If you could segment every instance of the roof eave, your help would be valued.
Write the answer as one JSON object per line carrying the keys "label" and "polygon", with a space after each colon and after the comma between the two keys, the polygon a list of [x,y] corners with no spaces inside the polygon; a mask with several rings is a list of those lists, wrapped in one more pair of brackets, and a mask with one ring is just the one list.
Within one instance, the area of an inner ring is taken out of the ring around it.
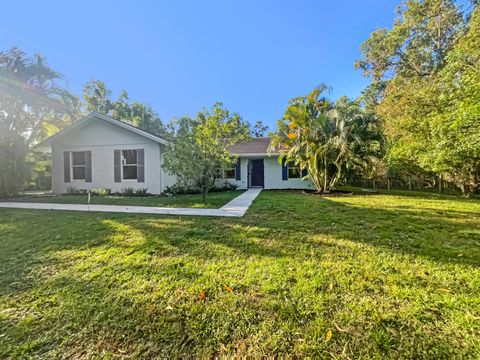
{"label": "roof eave", "polygon": [[170,143],[168,141],[159,137],[123,122],[97,112],[91,112],[78,121],[54,134],[33,147],[34,150],[44,152],[48,152],[52,145],[52,141],[60,137],[73,130],[87,121],[94,117],[96,117],[112,124],[123,128],[130,131],[138,134],[151,140],[164,145],[168,145]]}
{"label": "roof eave", "polygon": [[233,153],[233,152],[230,154],[240,157],[246,157],[261,156],[268,157],[281,155],[278,153]]}

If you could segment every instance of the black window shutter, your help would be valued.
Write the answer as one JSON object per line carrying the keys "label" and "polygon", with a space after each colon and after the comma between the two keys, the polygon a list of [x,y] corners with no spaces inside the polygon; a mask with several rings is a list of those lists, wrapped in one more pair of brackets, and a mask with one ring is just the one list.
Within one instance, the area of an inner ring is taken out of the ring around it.
{"label": "black window shutter", "polygon": [[235,180],[239,181],[240,179],[241,181],[241,160],[239,157],[235,166]]}
{"label": "black window shutter", "polygon": [[92,155],[91,151],[86,151],[85,154],[85,182],[90,183],[92,182]]}
{"label": "black window shutter", "polygon": [[64,151],[63,154],[64,172],[64,181],[65,183],[69,183],[70,181],[70,152],[66,151]]}
{"label": "black window shutter", "polygon": [[121,150],[114,150],[114,182],[118,183],[121,182]]}
{"label": "black window shutter", "polygon": [[286,164],[286,160],[284,157],[282,160],[282,179],[283,181],[288,180],[288,165]]}
{"label": "black window shutter", "polygon": [[302,169],[302,177],[308,176],[307,175],[308,173],[307,168],[303,168],[305,169]]}
{"label": "black window shutter", "polygon": [[141,182],[141,183],[145,182],[145,168],[144,153],[144,149],[138,149],[137,152],[137,182]]}

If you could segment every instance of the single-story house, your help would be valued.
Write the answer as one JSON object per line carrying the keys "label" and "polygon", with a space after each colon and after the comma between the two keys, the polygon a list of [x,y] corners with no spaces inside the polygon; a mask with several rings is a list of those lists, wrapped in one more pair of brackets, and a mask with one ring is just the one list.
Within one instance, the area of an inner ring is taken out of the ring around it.
{"label": "single-story house", "polygon": [[[43,141],[35,147],[40,151],[52,152],[52,193],[57,194],[67,193],[69,188],[81,189],[108,188],[115,192],[120,192],[123,188],[146,189],[153,194],[160,194],[169,186],[176,182],[176,178],[162,168],[163,159],[168,143],[165,139],[134,126],[99,113],[92,113]],[[301,181],[301,175],[298,168],[282,165],[278,160],[279,153],[268,153],[269,137],[263,137],[233,146],[230,151],[239,158],[236,166],[226,171],[222,180],[235,184],[241,189],[252,187],[261,187],[267,189],[312,188],[311,181]]]}
{"label": "single-story house", "polygon": [[238,158],[236,166],[225,173],[224,178],[229,182],[235,184],[238,188],[243,189],[254,187],[258,187],[268,189],[314,189],[312,181],[301,179],[306,175],[305,171],[302,173],[298,167],[292,166],[279,162],[279,157],[280,153],[269,151],[269,147],[271,140],[268,136],[259,138],[254,138],[250,141],[237,144],[231,147],[229,151]]}

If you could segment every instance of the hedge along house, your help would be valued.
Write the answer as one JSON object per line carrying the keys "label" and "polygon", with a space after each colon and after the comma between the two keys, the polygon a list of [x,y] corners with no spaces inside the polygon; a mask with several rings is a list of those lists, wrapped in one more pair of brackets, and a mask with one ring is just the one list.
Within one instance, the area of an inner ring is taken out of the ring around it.
{"label": "hedge along house", "polygon": [[120,192],[123,188],[148,189],[149,193],[160,194],[166,187],[175,183],[176,179],[163,170],[162,166],[164,154],[168,143],[165,139],[128,124],[98,113],[92,113],[45,140],[36,146],[37,151],[52,152],[52,193],[57,194],[67,193],[69,188],[81,189],[108,188],[115,192]]}
{"label": "hedge along house", "polygon": [[270,137],[259,137],[247,142],[236,144],[229,149],[230,153],[238,158],[237,165],[225,172],[225,180],[235,185],[241,189],[253,188],[276,189],[314,189],[312,181],[302,179],[307,173],[301,171],[298,167],[279,162],[279,152],[267,152],[271,141]]}

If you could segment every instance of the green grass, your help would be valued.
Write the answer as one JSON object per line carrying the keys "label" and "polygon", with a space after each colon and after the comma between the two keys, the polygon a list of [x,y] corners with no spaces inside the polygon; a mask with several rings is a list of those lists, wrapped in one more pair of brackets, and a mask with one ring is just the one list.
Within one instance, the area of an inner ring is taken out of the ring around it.
{"label": "green grass", "polygon": [[289,354],[294,357],[361,358],[479,358],[480,352],[480,201],[448,197],[380,195],[327,198],[295,192],[263,191],[243,218],[164,217],[120,214],[59,212],[0,209],[0,358],[99,358],[139,358],[193,356]]}
{"label": "green grass", "polygon": [[[219,208],[241,194],[243,190],[234,190],[230,191],[216,192],[208,194],[205,204],[200,194],[185,195],[167,196],[128,197],[116,196],[91,196],[91,204],[112,205],[146,206],[163,207],[180,207],[203,208]],[[13,201],[28,202],[58,203],[69,204],[86,204],[88,199],[87,195],[50,195],[30,196],[26,195],[18,198]]]}

